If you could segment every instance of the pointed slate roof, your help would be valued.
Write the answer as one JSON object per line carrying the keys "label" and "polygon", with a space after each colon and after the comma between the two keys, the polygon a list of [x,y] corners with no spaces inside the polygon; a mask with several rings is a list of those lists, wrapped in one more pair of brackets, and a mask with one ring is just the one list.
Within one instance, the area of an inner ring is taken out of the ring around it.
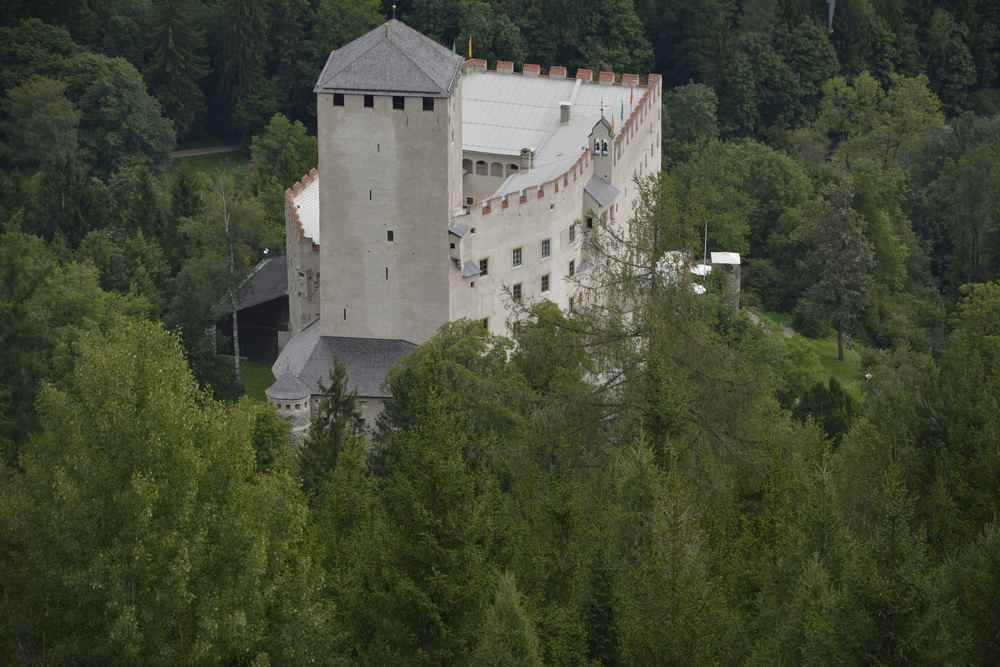
{"label": "pointed slate roof", "polygon": [[450,97],[464,62],[462,57],[450,51],[396,19],[393,19],[331,53],[316,84],[314,92],[327,92],[406,93],[434,97]]}
{"label": "pointed slate roof", "polygon": [[297,400],[308,399],[310,396],[310,388],[297,378],[290,371],[285,371],[265,392],[267,397],[273,400]]}

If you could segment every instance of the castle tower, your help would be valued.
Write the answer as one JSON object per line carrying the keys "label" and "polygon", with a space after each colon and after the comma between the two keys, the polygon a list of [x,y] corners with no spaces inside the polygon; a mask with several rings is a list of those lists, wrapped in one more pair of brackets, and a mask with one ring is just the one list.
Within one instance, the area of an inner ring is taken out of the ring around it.
{"label": "castle tower", "polygon": [[462,128],[461,83],[463,59],[397,20],[392,20],[331,54],[315,86],[317,97],[321,243],[320,250],[320,306],[322,334],[328,336],[409,340],[420,344],[449,320],[449,249],[448,226],[451,215],[462,206]]}

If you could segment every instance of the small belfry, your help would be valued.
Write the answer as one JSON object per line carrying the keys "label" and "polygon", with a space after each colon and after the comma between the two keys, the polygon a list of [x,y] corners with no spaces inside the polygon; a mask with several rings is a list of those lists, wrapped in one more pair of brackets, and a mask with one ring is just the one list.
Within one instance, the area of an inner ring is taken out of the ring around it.
{"label": "small belfry", "polygon": [[492,333],[505,333],[512,293],[522,303],[547,299],[569,310],[581,274],[589,266],[583,237],[594,224],[619,224],[631,217],[635,196],[634,179],[661,170],[661,81],[658,75],[641,76],[580,68],[571,76],[567,68],[553,64],[544,73],[538,64],[465,59],[394,18],[331,54],[316,82],[319,166],[286,192],[286,239],[291,337],[272,368],[275,377],[292,376],[309,389],[313,406],[335,356],[346,365],[349,388],[357,390],[366,419],[372,420],[389,396],[384,382],[390,366],[448,322],[464,318],[484,322]]}

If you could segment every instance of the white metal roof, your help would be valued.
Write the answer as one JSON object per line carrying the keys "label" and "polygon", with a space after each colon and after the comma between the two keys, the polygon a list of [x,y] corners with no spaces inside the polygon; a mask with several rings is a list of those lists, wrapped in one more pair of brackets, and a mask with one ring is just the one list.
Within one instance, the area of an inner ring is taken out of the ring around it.
{"label": "white metal roof", "polygon": [[741,261],[740,253],[730,252],[711,252],[711,264],[717,264],[740,265]]}
{"label": "white metal roof", "polygon": [[[462,86],[463,108],[463,150],[519,157],[523,147],[536,151],[532,170],[522,170],[505,181],[496,194],[503,195],[551,180],[568,170],[587,147],[587,137],[604,110],[605,117],[612,121],[616,130],[624,124],[646,89],[585,83],[572,79],[558,79],[491,72],[474,71],[465,73]],[[560,124],[560,103],[572,102],[569,124]]]}
{"label": "white metal roof", "polygon": [[294,197],[293,202],[296,207],[305,235],[311,239],[315,244],[320,244],[319,185],[319,178],[314,178]]}

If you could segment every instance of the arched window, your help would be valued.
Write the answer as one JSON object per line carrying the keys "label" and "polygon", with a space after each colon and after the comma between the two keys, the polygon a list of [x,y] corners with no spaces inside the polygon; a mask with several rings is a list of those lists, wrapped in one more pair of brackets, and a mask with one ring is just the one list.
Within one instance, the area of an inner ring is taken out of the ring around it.
{"label": "arched window", "polygon": [[482,160],[478,160],[475,165],[475,170],[477,175],[488,175],[488,166],[486,162]]}
{"label": "arched window", "polygon": [[508,164],[507,171],[508,175],[515,173],[519,171],[519,165],[511,163],[512,164]]}
{"label": "arched window", "polygon": [[498,162],[493,162],[490,166],[490,175],[496,177],[503,177],[503,165]]}
{"label": "arched window", "polygon": [[595,155],[600,154],[601,144],[600,140],[595,138],[594,143],[594,151],[593,151]]}
{"label": "arched window", "polygon": [[473,170],[473,162],[469,159],[463,159],[462,163],[463,173],[471,174]]}
{"label": "arched window", "polygon": [[602,141],[601,144],[601,154],[603,155],[607,155],[608,151],[608,146],[607,141]]}

